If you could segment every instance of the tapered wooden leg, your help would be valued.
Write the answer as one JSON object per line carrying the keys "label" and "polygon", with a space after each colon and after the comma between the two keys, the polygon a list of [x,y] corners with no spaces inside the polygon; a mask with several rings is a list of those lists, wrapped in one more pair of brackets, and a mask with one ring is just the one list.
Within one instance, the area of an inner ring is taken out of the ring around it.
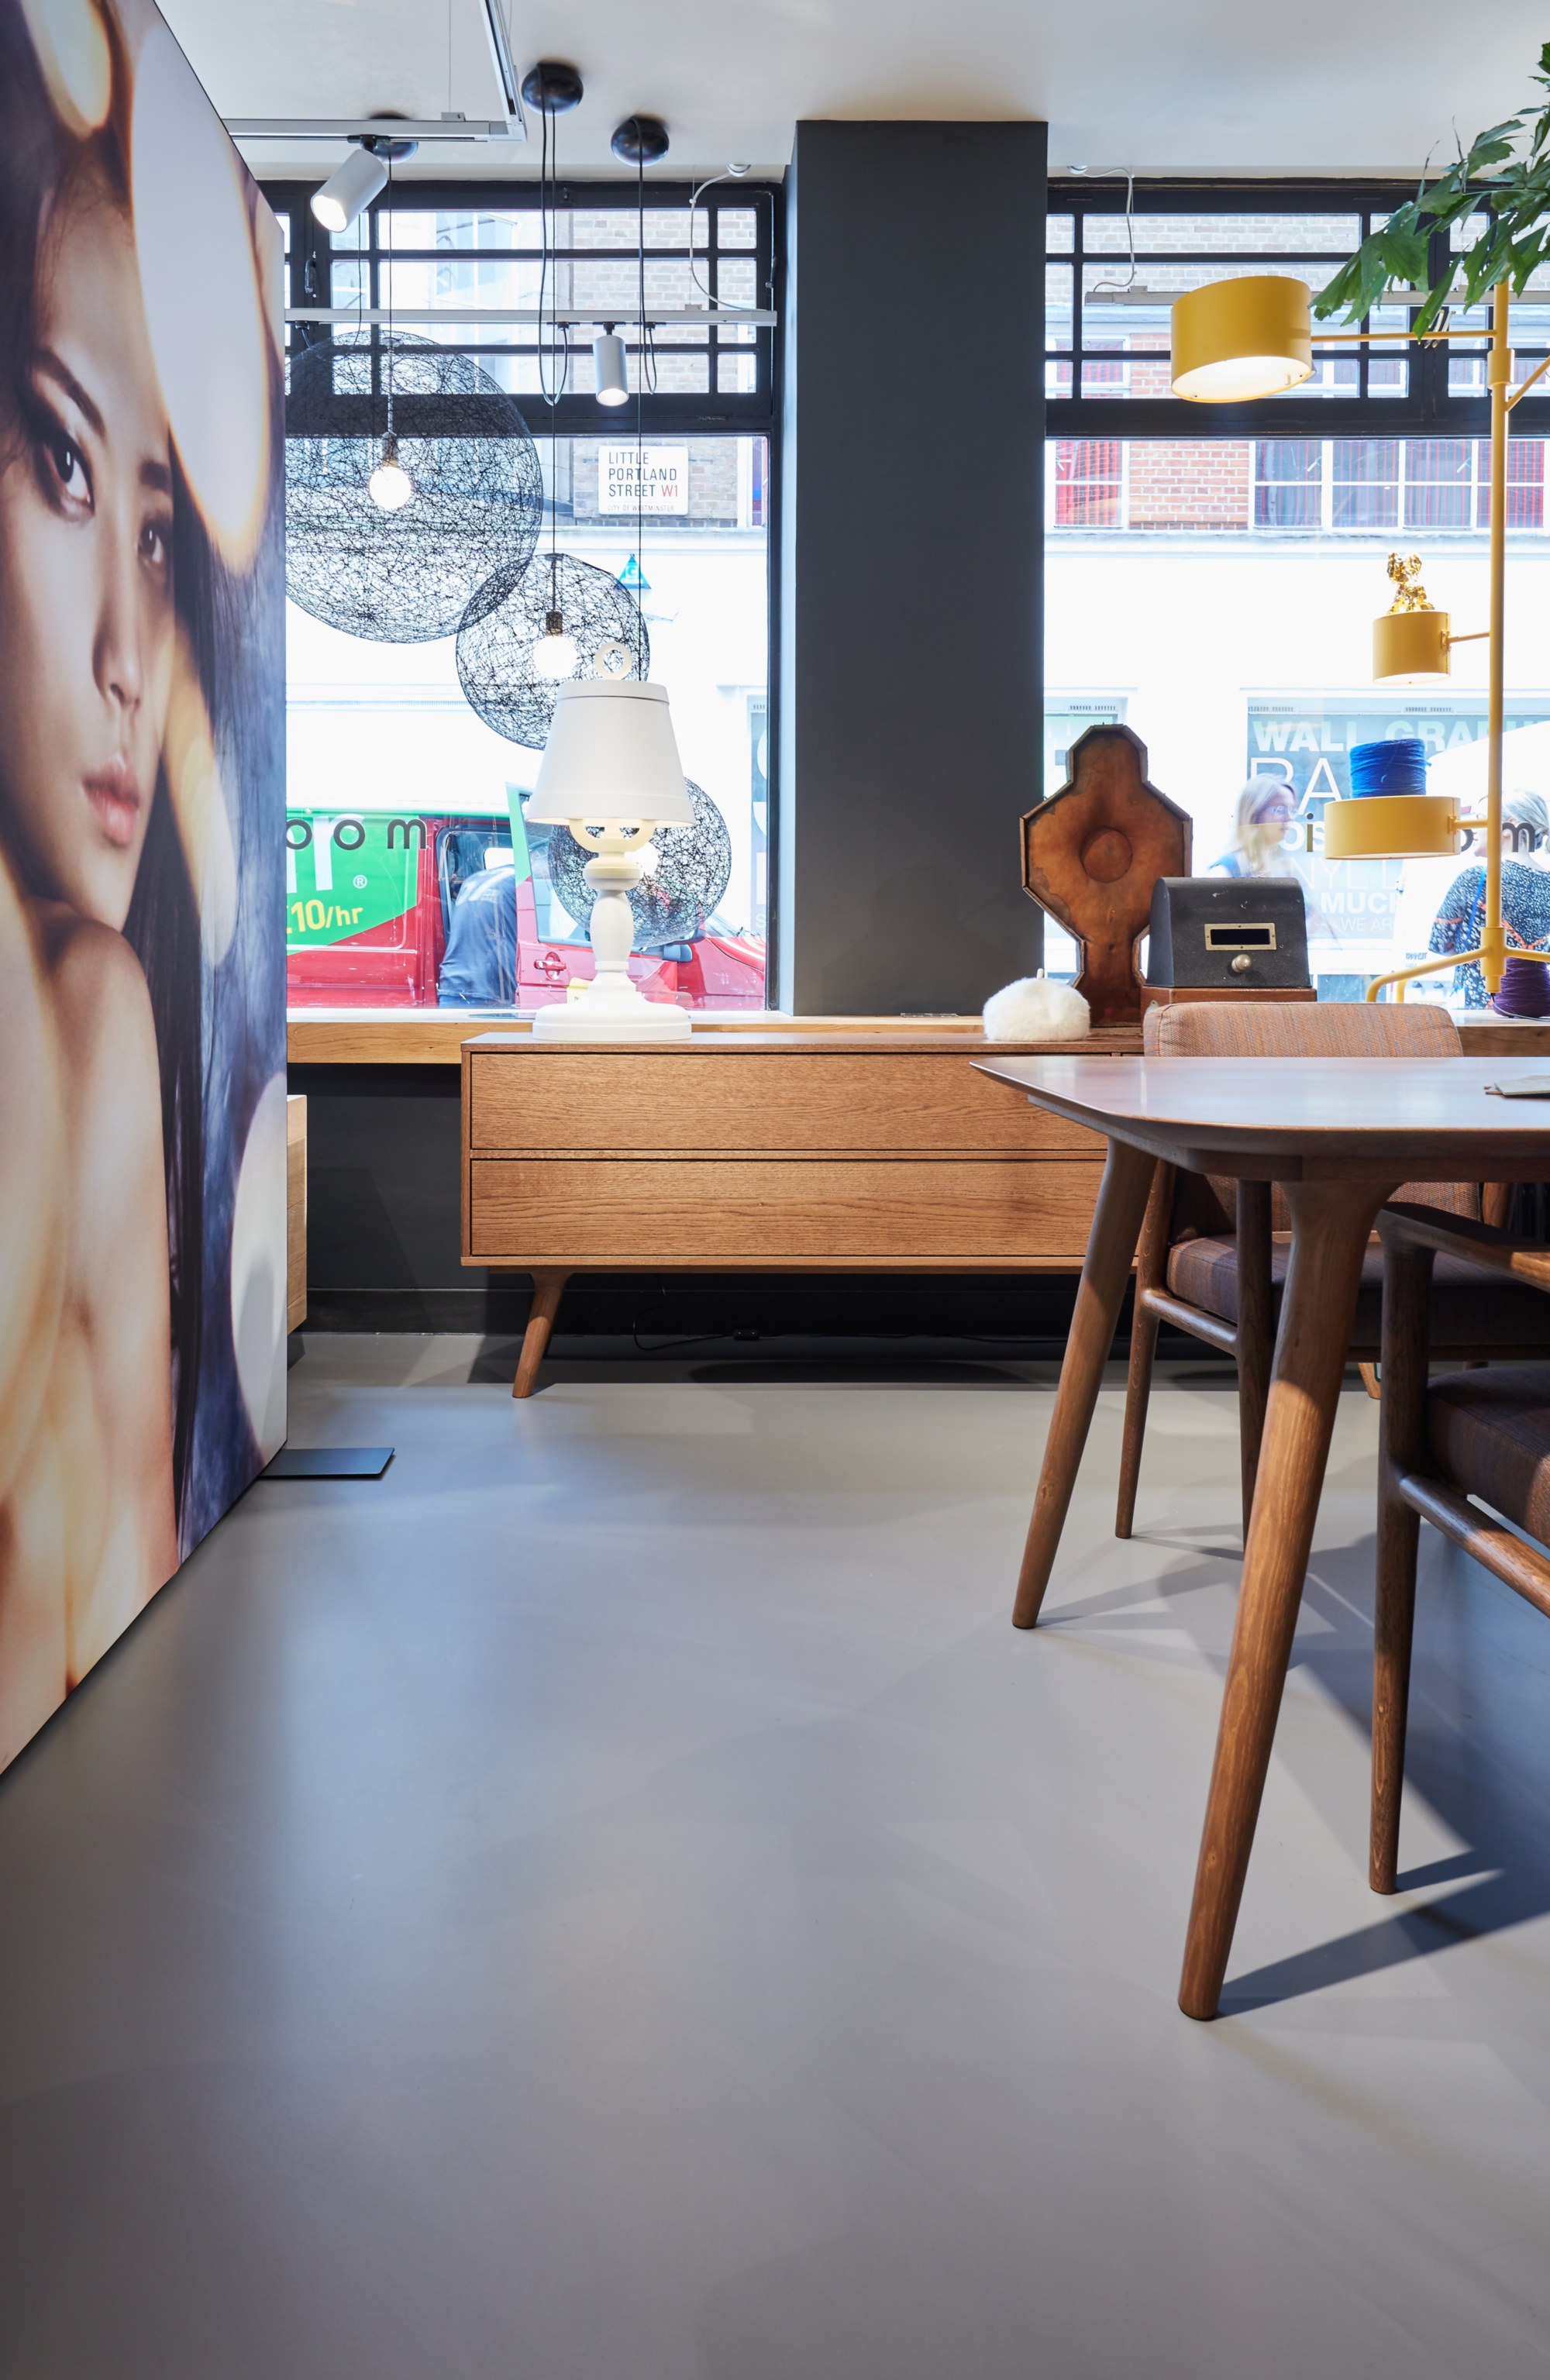
{"label": "tapered wooden leg", "polygon": [[1237,1341],[1242,1526],[1247,1542],[1270,1380],[1274,1344],[1274,1319],[1270,1184],[1242,1181],[1238,1184],[1236,1248],[1239,1305]]}
{"label": "tapered wooden leg", "polygon": [[1373,1890],[1387,1894],[1396,1890],[1420,1517],[1398,1491],[1399,1479],[1423,1463],[1433,1250],[1402,1246],[1386,1247],[1381,1351],[1385,1389],[1380,1434],[1374,1633],[1370,1880]]}
{"label": "tapered wooden leg", "polygon": [[1215,2015],[1226,1970],[1276,1726],[1350,1340],[1363,1254],[1375,1214],[1394,1184],[1313,1183],[1288,1185],[1293,1233],[1238,1608],[1191,1914],[1179,2001],[1185,2013],[1202,2021]]}
{"label": "tapered wooden leg", "polygon": [[1132,1536],[1141,1457],[1144,1442],[1156,1346],[1160,1325],[1157,1316],[1140,1305],[1139,1298],[1132,1320],[1115,1535],[1125,1540]]}
{"label": "tapered wooden leg", "polygon": [[527,1398],[533,1393],[569,1273],[563,1272],[539,1272],[534,1274],[534,1293],[513,1390],[513,1398]]}
{"label": "tapered wooden leg", "polygon": [[1060,1541],[1131,1269],[1156,1165],[1155,1159],[1119,1141],[1110,1141],[1076,1300],[1014,1602],[1013,1624],[1025,1629],[1035,1626]]}
{"label": "tapered wooden leg", "polygon": [[1144,1305],[1148,1286],[1163,1287],[1166,1280],[1167,1249],[1176,1174],[1172,1165],[1157,1164],[1142,1226],[1138,1248],[1115,1535],[1122,1539],[1131,1537],[1159,1320]]}
{"label": "tapered wooden leg", "polygon": [[1382,1392],[1378,1364],[1360,1360],[1357,1367],[1364,1388],[1370,1399],[1376,1402],[1381,1399]]}

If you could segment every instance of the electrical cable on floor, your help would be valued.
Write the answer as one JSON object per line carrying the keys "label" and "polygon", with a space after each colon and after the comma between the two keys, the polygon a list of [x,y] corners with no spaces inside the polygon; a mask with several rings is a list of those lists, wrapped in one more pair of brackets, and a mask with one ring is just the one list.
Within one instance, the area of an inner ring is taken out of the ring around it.
{"label": "electrical cable on floor", "polygon": [[[686,1347],[708,1343],[713,1341],[737,1337],[735,1330],[721,1330],[692,1335],[666,1342],[657,1346],[647,1346],[640,1337],[642,1316],[638,1306],[632,1320],[632,1341],[637,1351],[649,1355],[671,1352]],[[657,1293],[665,1306],[668,1294],[664,1288]]]}

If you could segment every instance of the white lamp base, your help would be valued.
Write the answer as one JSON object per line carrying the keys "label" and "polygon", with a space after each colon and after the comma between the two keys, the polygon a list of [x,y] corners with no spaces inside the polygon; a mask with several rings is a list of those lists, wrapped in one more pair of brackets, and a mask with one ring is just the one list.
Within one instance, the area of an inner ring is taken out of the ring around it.
{"label": "white lamp base", "polygon": [[574,997],[538,1011],[532,1029],[537,1038],[573,1040],[663,1041],[687,1038],[691,1031],[689,1013],[674,1004],[646,1001],[627,971],[634,925],[627,892],[640,881],[643,870],[638,852],[603,852],[588,861],[584,874],[598,894],[591,914],[589,936],[597,970],[591,982]]}
{"label": "white lamp base", "polygon": [[535,1013],[532,1029],[536,1038],[581,1041],[611,1040],[656,1042],[689,1038],[691,1032],[690,1014],[674,1004],[648,1001],[636,991],[628,1002],[613,999],[598,1000],[591,990],[582,996],[547,1006]]}

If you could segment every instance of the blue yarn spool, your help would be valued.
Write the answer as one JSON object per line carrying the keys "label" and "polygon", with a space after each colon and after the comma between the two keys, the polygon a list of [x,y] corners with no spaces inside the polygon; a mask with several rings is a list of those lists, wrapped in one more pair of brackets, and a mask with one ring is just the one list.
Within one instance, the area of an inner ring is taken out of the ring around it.
{"label": "blue yarn spool", "polygon": [[1351,795],[1355,796],[1423,795],[1427,792],[1425,747],[1422,739],[1396,737],[1353,747],[1350,753]]}
{"label": "blue yarn spool", "polygon": [[1510,1016],[1535,1018],[1550,1014],[1550,968],[1532,959],[1508,954],[1505,959],[1503,979],[1491,1005],[1500,1014]]}

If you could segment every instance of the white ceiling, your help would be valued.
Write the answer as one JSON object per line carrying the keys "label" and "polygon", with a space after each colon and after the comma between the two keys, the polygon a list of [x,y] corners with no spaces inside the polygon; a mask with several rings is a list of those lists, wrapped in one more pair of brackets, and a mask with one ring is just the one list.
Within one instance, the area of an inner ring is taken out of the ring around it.
{"label": "white ceiling", "polygon": [[[1265,0],[506,0],[518,73],[545,55],[575,62],[588,85],[581,108],[560,122],[562,170],[617,172],[608,147],[614,123],[635,110],[661,114],[673,136],[668,172],[713,171],[736,158],[768,173],[786,164],[797,119],[1047,118],[1054,168],[1128,166],[1144,173],[1356,174],[1418,171],[1431,150],[1446,154],[1454,121],[1466,136],[1525,103],[1546,23],[1542,0],[1304,0],[1294,9]],[[501,113],[479,0],[160,0],[165,14],[223,114],[326,115],[390,110],[418,116]],[[537,172],[537,124],[527,150],[425,149],[405,173]],[[321,169],[332,153],[316,147],[287,153],[267,145],[248,150],[258,172]]]}

